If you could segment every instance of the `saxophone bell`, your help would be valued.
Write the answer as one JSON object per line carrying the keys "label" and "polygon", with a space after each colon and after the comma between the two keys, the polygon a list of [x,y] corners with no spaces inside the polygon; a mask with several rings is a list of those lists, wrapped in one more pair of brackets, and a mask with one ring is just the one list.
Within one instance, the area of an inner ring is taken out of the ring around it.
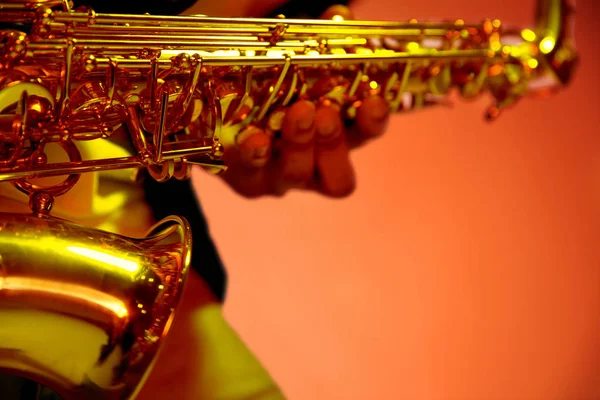
{"label": "saxophone bell", "polygon": [[134,397],[143,384],[156,358],[162,341],[169,329],[179,300],[190,261],[191,236],[189,224],[183,219],[175,217],[166,219],[155,225],[145,239],[132,239],[110,233],[88,228],[43,214],[29,215],[2,213],[0,219],[0,373],[22,377],[50,388],[64,399],[125,399]]}

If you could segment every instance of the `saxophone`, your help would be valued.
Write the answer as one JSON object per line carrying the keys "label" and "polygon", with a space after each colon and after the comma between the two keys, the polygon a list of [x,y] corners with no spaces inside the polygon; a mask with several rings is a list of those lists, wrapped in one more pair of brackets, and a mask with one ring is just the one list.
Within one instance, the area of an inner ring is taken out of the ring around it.
{"label": "saxophone", "polygon": [[[76,186],[82,175],[112,171],[146,171],[154,180],[189,179],[193,164],[217,172],[224,170],[223,152],[246,129],[256,125],[276,135],[281,128],[285,108],[298,99],[336,102],[351,121],[365,96],[378,95],[386,99],[392,112],[403,113],[443,104],[447,95],[455,90],[466,99],[489,93],[494,101],[484,114],[491,121],[526,95],[552,93],[570,83],[577,61],[572,30],[573,4],[566,0],[537,0],[537,24],[530,29],[513,29],[492,18],[475,24],[463,21],[421,22],[348,21],[337,17],[330,20],[271,18],[216,18],[202,15],[171,16],[100,14],[65,0],[4,0],[0,6],[0,183],[9,183],[29,198],[30,214],[0,213],[0,372],[30,379],[48,387],[66,399],[133,399],[143,384],[173,320],[190,262],[191,228],[184,218],[171,217],[158,222],[144,238],[132,238],[80,225],[51,215],[54,200]],[[81,146],[104,141],[121,141],[128,154],[112,157],[84,157]],[[32,320],[40,325],[65,327],[62,337],[47,337],[43,344],[27,329]],[[63,160],[52,160],[50,147],[62,150]]]}

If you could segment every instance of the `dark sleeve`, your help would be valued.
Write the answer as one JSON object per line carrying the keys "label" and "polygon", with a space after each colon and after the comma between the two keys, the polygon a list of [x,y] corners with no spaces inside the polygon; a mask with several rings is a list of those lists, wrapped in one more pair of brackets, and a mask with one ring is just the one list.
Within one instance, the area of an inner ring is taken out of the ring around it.
{"label": "dark sleeve", "polygon": [[348,5],[351,0],[322,0],[318,1],[316,0],[312,1],[300,0],[290,0],[277,9],[273,11],[265,17],[273,18],[279,15],[283,15],[287,18],[314,19],[319,18],[330,6],[337,5]]}
{"label": "dark sleeve", "polygon": [[[177,15],[182,13],[199,0],[139,0],[135,1],[129,0],[81,0],[75,4],[89,6],[97,12],[102,13],[111,13],[138,14],[149,13],[155,15]],[[265,17],[273,17],[282,14],[289,18],[317,18],[324,13],[327,8],[333,5],[346,5],[350,3],[350,0],[324,0],[318,1],[290,0],[279,8],[271,12]],[[232,15],[236,14],[232,9]]]}
{"label": "dark sleeve", "polygon": [[210,236],[208,227],[199,202],[194,191],[191,180],[181,181],[174,179],[161,183],[157,182],[147,175],[143,183],[147,202],[153,211],[154,217],[157,221],[171,215],[177,215],[185,218],[191,226],[192,232],[191,266],[203,279],[220,302],[224,302],[226,287],[226,273],[213,241]]}

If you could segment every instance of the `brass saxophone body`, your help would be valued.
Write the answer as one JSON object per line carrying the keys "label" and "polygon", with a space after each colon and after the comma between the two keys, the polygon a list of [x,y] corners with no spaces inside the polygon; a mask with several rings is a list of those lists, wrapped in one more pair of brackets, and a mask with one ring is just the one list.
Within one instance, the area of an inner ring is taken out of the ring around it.
{"label": "brass saxophone body", "polygon": [[[189,265],[191,233],[187,222],[175,217],[162,221],[154,227],[145,239],[132,239],[88,228],[49,216],[39,208],[34,215],[0,214],[0,344],[0,371],[30,379],[51,389],[66,399],[118,399],[134,397],[154,361],[163,337],[169,329]],[[33,196],[38,205],[47,203],[42,193]],[[40,331],[44,332],[43,338],[38,337]]]}
{"label": "brass saxophone body", "polygon": [[[299,99],[337,103],[350,120],[365,97],[376,94],[386,99],[392,112],[402,113],[444,103],[445,96],[455,90],[468,99],[489,92],[494,101],[484,115],[491,121],[527,94],[551,92],[569,84],[577,61],[571,30],[572,3],[565,0],[538,0],[538,24],[531,29],[511,29],[492,19],[473,24],[464,21],[400,23],[377,21],[217,18],[202,16],[105,15],[59,0],[7,1],[0,2],[0,23],[11,26],[0,30],[0,184],[10,183],[30,198],[31,215],[0,213],[0,372],[24,376],[55,389],[63,398],[133,398],[145,379],[172,318],[189,264],[190,229],[185,220],[173,217],[157,224],[145,239],[134,239],[77,225],[50,215],[53,199],[73,189],[82,174],[118,170],[147,170],[154,180],[187,179],[194,164],[218,171],[224,169],[223,148],[234,144],[240,132],[254,124],[277,136],[286,107]],[[72,327],[70,337],[45,347],[28,330],[29,321]],[[116,141],[127,150],[127,156],[84,158],[79,147],[97,141]],[[71,345],[79,340],[87,355],[70,363]],[[48,149],[61,148],[67,160],[53,160]],[[38,178],[60,178],[60,182],[41,184]]]}

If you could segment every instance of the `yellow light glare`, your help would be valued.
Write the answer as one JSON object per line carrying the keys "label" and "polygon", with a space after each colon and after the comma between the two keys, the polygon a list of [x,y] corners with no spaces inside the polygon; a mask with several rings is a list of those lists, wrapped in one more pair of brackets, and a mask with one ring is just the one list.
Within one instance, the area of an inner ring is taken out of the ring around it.
{"label": "yellow light glare", "polygon": [[285,56],[287,52],[284,50],[269,50],[266,52],[266,56],[269,57],[275,57],[277,58]]}
{"label": "yellow light glare", "polygon": [[377,89],[378,87],[378,83],[375,81],[371,81],[369,84],[370,88],[373,89]]}
{"label": "yellow light glare", "polygon": [[119,257],[108,254],[98,251],[86,248],[74,246],[67,246],[66,249],[71,252],[84,257],[113,266],[117,267],[124,270],[128,272],[136,272],[140,270],[140,265],[136,262]]}
{"label": "yellow light glare", "polygon": [[343,16],[339,15],[334,15],[332,18],[333,21],[338,22],[344,21],[344,20]]}
{"label": "yellow light glare", "polygon": [[365,55],[372,54],[373,54],[373,51],[371,49],[367,48],[360,48],[360,47],[355,50],[356,55],[357,54]]}
{"label": "yellow light glare", "polygon": [[[187,267],[191,262],[191,251],[187,251],[185,257],[184,265]],[[160,288],[162,291],[162,287]],[[159,285],[161,286],[163,285]]]}
{"label": "yellow light glare", "polygon": [[231,56],[236,57],[241,55],[239,54],[241,54],[239,50],[235,50],[232,49],[228,50],[215,50],[213,53],[213,55],[222,56]]}
{"label": "yellow light glare", "polygon": [[549,37],[545,37],[540,43],[539,47],[540,49],[543,54],[547,54],[551,52],[554,48],[555,44],[555,40],[553,38]]}
{"label": "yellow light glare", "polygon": [[529,42],[532,42],[536,40],[536,33],[529,29],[524,29],[521,33],[522,38],[525,40]]}
{"label": "yellow light glare", "polygon": [[498,51],[502,48],[502,44],[498,41],[494,41],[490,46],[493,51]]}
{"label": "yellow light glare", "polygon": [[529,59],[527,62],[528,66],[532,69],[538,68],[537,67],[539,63],[536,59]]}
{"label": "yellow light glare", "polygon": [[408,51],[415,51],[419,49],[419,43],[415,42],[409,42],[406,47]]}

